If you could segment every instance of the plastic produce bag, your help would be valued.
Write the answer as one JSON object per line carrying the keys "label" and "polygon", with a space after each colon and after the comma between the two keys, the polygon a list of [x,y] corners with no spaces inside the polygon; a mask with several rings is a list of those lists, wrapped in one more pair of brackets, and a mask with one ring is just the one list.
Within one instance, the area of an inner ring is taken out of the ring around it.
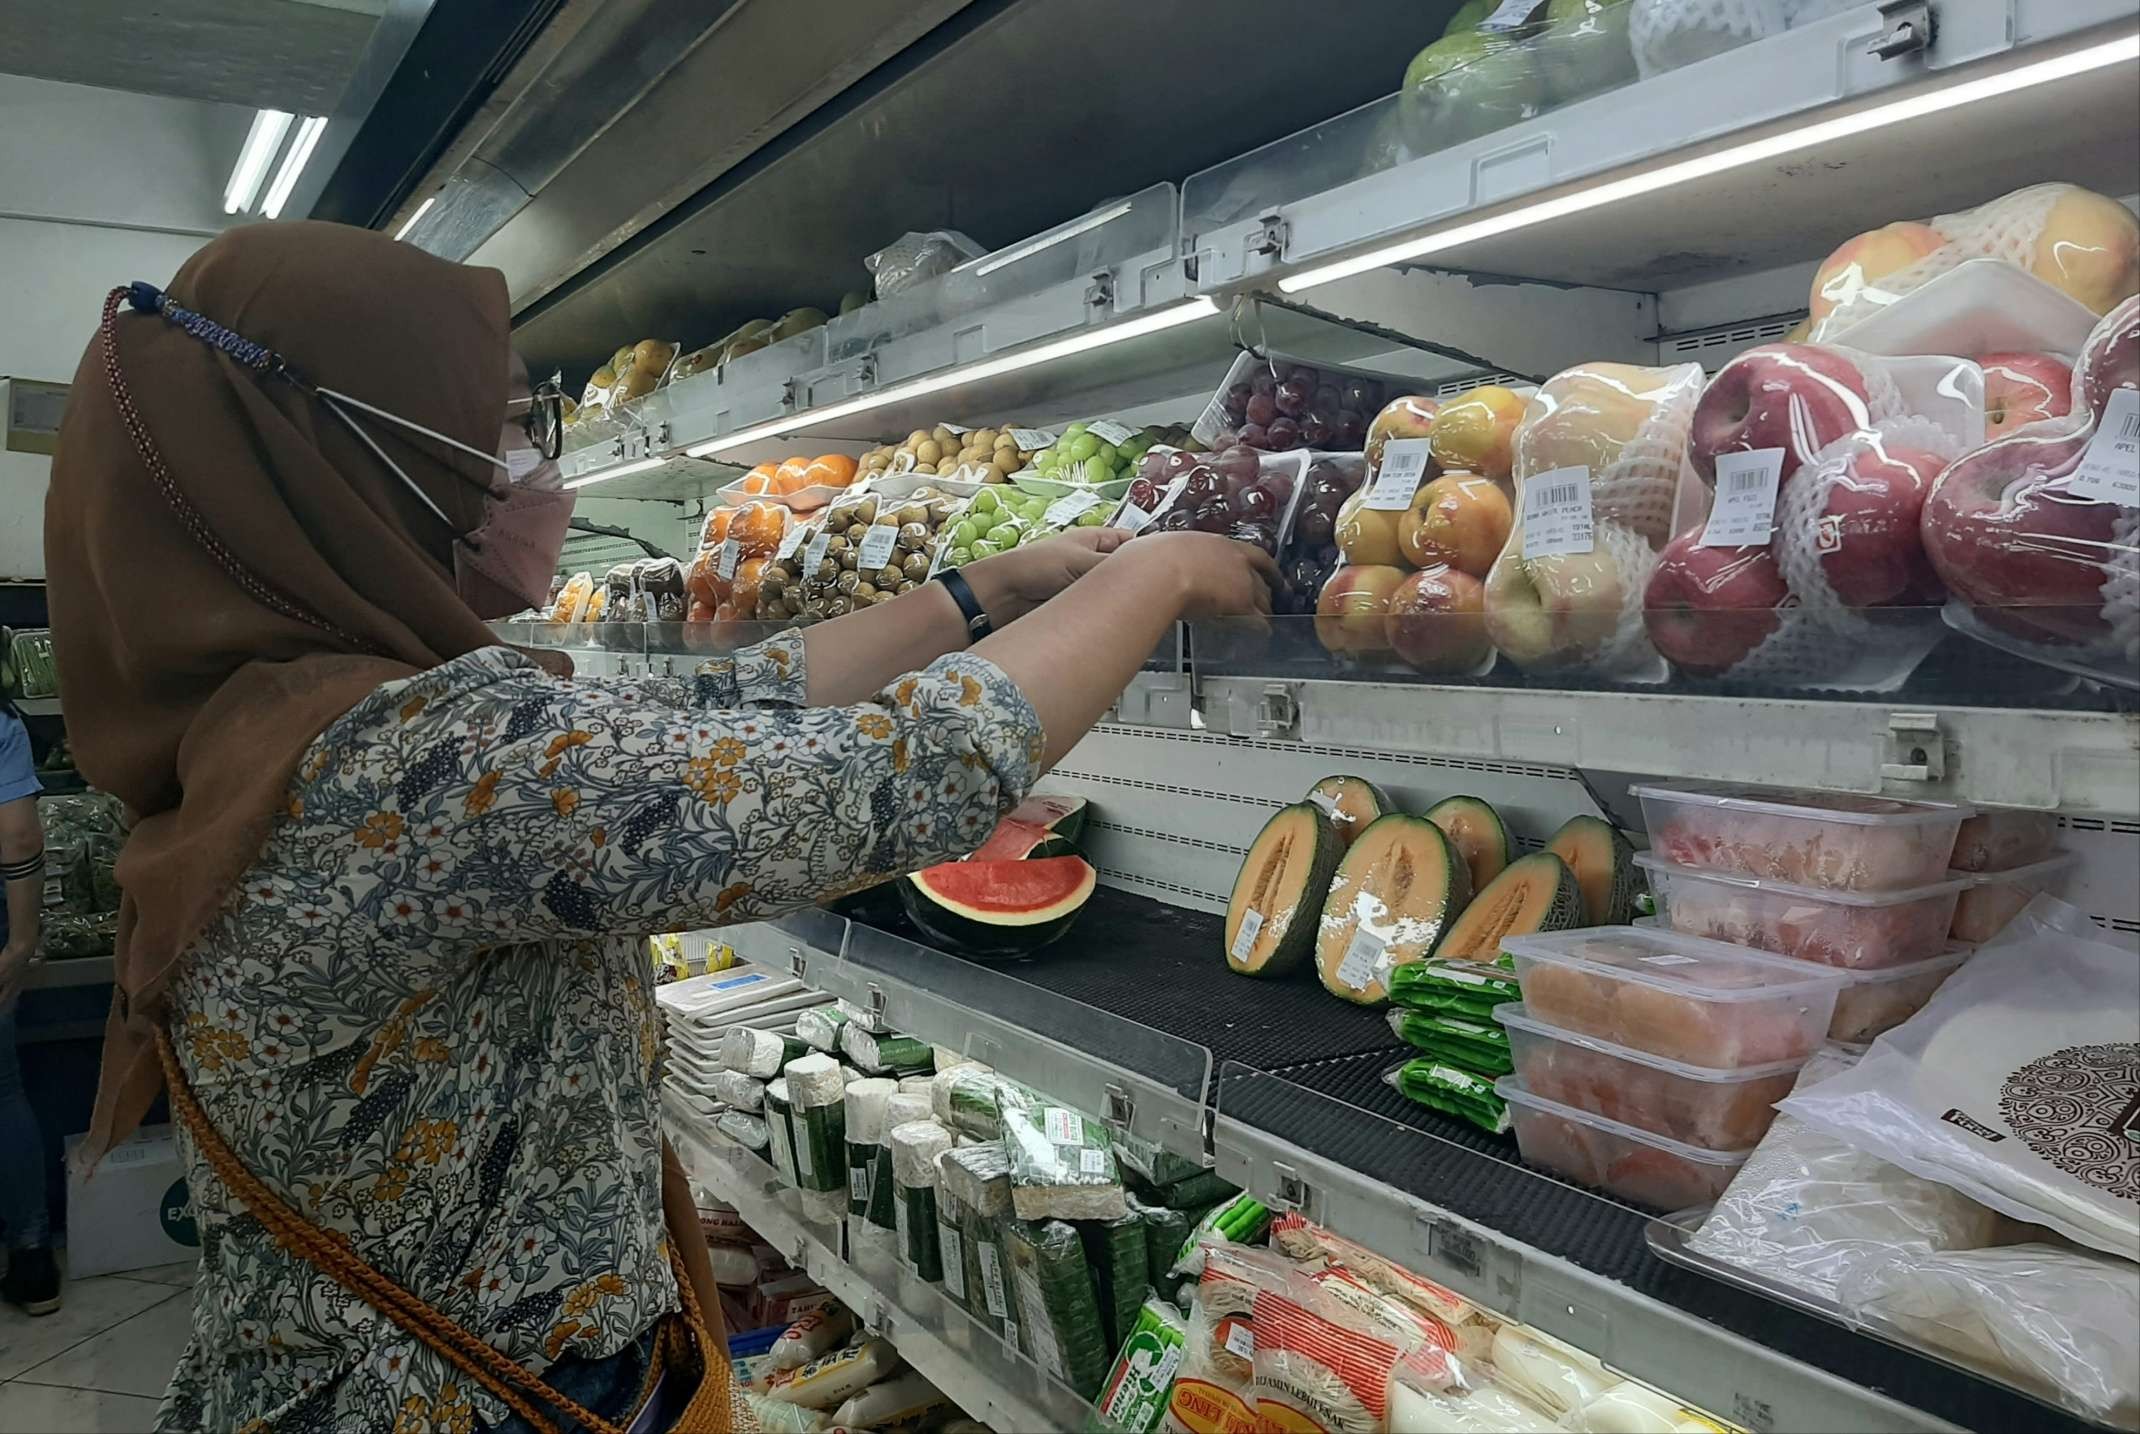
{"label": "plastic produce bag", "polygon": [[1044,1370],[1068,1384],[1089,1401],[1098,1394],[1106,1376],[1111,1346],[1101,1315],[1092,1271],[1085,1262],[1083,1245],[1075,1228],[1062,1220],[1014,1221],[1006,1225],[1005,1240],[1018,1322],[1027,1347]]}
{"label": "plastic produce bag", "polygon": [[1013,1207],[1020,1220],[1055,1219],[1116,1220],[1129,1212],[1105,1127],[1070,1108],[1049,1103],[1043,1096],[1013,1082],[1000,1081],[995,1093],[1004,1149],[1010,1165]]}
{"label": "plastic produce bag", "polygon": [[864,267],[874,276],[875,297],[882,301],[929,279],[945,273],[988,252],[974,240],[959,231],[941,230],[924,232],[908,232],[888,246],[863,258]]}
{"label": "plastic produce bag", "polygon": [[1148,1434],[1160,1427],[1185,1350],[1186,1325],[1183,1316],[1170,1304],[1157,1298],[1145,1300],[1124,1340],[1095,1404],[1108,1425],[1131,1434]]}
{"label": "plastic produce bag", "polygon": [[1389,976],[1389,998],[1394,1007],[1433,1012],[1479,1021],[1488,1020],[1495,1006],[1523,1000],[1520,989],[1512,973],[1504,969],[1473,962],[1432,959],[1395,968]]}
{"label": "plastic produce bag", "polygon": [[1807,1125],[1928,1179],[1942,1182],[2018,1220],[2045,1225],[2082,1244],[2130,1260],[2140,1259],[2140,1146],[2131,1129],[2134,1091],[2140,1087],[2140,999],[2133,950],[2108,943],[2082,912],[2052,898],[2040,896],[1995,940],[1952,975],[1918,1014],[1878,1039],[1854,1069],[1788,1097],[1779,1108]]}
{"label": "plastic produce bag", "polygon": [[1465,1121],[1494,1135],[1508,1132],[1511,1123],[1506,1103],[1495,1091],[1493,1080],[1430,1058],[1411,1059],[1385,1072],[1382,1080],[1407,1098],[1441,1113]]}

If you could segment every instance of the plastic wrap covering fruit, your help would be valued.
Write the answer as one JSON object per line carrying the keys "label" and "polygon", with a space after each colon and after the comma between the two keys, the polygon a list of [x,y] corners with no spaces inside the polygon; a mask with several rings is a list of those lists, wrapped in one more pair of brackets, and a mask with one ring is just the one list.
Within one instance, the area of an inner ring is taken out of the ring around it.
{"label": "plastic wrap covering fruit", "polygon": [[1655,856],[1681,865],[1841,891],[1894,892],[1931,885],[1944,879],[1961,823],[1973,813],[1968,806],[1849,794],[1768,788],[1722,783],[1682,783],[1669,786],[1637,785],[1629,789],[1643,803],[1644,823]]}
{"label": "plastic wrap covering fruit", "polygon": [[1949,933],[1954,940],[1975,943],[1991,941],[2037,896],[2047,892],[2061,897],[2079,858],[2069,853],[2013,869],[1968,875],[1969,885],[1956,904]]}
{"label": "plastic wrap covering fruit", "polygon": [[585,427],[601,417],[619,415],[631,404],[651,393],[663,384],[676,360],[680,345],[671,341],[646,339],[620,347],[605,363],[597,367],[586,383],[576,409],[574,428]]}
{"label": "plastic wrap covering fruit", "polygon": [[1254,543],[1276,558],[1301,498],[1304,472],[1311,466],[1311,455],[1305,452],[1263,453],[1240,443],[1213,452],[1155,451],[1145,454],[1123,497],[1104,521],[1137,534],[1191,530],[1212,533]]}
{"label": "plastic wrap covering fruit", "polygon": [[717,496],[723,501],[738,505],[753,498],[765,498],[799,511],[821,508],[856,480],[859,462],[849,455],[833,453],[813,457],[796,456],[755,466],[742,478],[720,489]]}
{"label": "plastic wrap covering fruit", "polygon": [[1858,0],[1632,0],[1627,21],[1630,46],[1638,72],[1645,78],[1696,62],[1851,8]]}
{"label": "plastic wrap covering fruit", "polygon": [[1490,133],[1565,104],[1633,81],[1637,71],[1629,40],[1629,0],[1535,0],[1534,4],[1481,2],[1461,7],[1440,39],[1417,54],[1406,67],[1399,98],[1399,134],[1414,153],[1428,154]]}
{"label": "plastic wrap covering fruit", "polygon": [[1903,681],[1943,631],[1929,610],[1942,594],[1918,528],[1928,495],[1947,463],[1981,442],[1984,423],[1982,372],[1974,362],[1948,358],[1885,358],[1827,345],[1777,344],[1750,349],[1725,365],[1704,389],[1694,411],[1673,539],[1658,558],[1643,599],[1649,639],[1682,673],[1790,687],[1808,685],[1881,690]]}
{"label": "plastic wrap covering fruit", "polygon": [[1096,527],[1105,524],[1115,504],[1090,491],[1066,492],[1057,498],[1004,486],[986,486],[951,511],[943,530],[949,546],[945,549],[939,566],[953,568],[1052,536],[1073,527]]}
{"label": "plastic wrap covering fruit", "polygon": [[940,230],[923,232],[908,232],[886,247],[864,257],[863,266],[873,275],[876,298],[883,300],[989,252],[972,239],[959,231]]}
{"label": "plastic wrap covering fruit", "polygon": [[1809,298],[1812,337],[1822,340],[1846,339],[1850,330],[1921,286],[1972,259],[1993,258],[2014,265],[2103,316],[2140,290],[2140,220],[2115,200],[2068,183],[2045,183],[2024,188],[1968,210],[1934,217],[1927,222],[1896,222],[1845,241],[1816,271]]}
{"label": "plastic wrap covering fruit", "polygon": [[[1096,487],[1120,483],[1144,471],[1144,459],[1157,447],[1182,448],[1194,443],[1188,430],[1177,426],[1132,429],[1125,425],[1099,419],[1069,423],[1054,441],[1030,456],[1030,472],[1013,474],[1016,481],[1030,490],[1052,497],[1062,497],[1067,489],[1079,485]],[[1117,495],[1120,489],[1108,488],[1109,497]]]}
{"label": "plastic wrap covering fruit", "polygon": [[969,505],[923,485],[898,498],[862,489],[851,491],[828,507],[819,523],[803,525],[802,536],[782,542],[756,577],[751,612],[761,620],[822,620],[888,601],[924,582],[935,568],[940,538]]}
{"label": "plastic wrap covering fruit", "polygon": [[930,429],[916,429],[896,444],[888,444],[866,451],[858,462],[862,477],[910,472],[981,483],[1001,483],[1022,470],[1052,441],[1052,435],[1014,422],[974,430],[941,422]]}
{"label": "plastic wrap covering fruit", "polygon": [[[1600,362],[1565,369],[1529,398],[1508,445],[1517,507],[1485,581],[1486,631],[1498,649],[1527,670],[1586,670],[1630,680],[1661,680],[1664,670],[1644,630],[1641,608],[1646,585],[1669,532],[1690,421],[1702,385],[1699,365],[1648,368]],[[1435,423],[1437,451],[1453,412],[1446,407]]]}
{"label": "plastic wrap covering fruit", "polygon": [[1190,432],[1205,447],[1222,448],[1237,442],[1266,452],[1302,448],[1350,451],[1358,449],[1367,436],[1369,421],[1381,407],[1387,394],[1408,388],[1410,380],[1368,370],[1305,362],[1281,353],[1238,353],[1226,376]]}
{"label": "plastic wrap covering fruit", "polygon": [[2004,649],[2123,686],[2140,686],[2140,443],[2140,296],[2125,299],[2095,327],[2074,370],[2070,412],[2017,429],[1956,459],[1935,482],[1923,506],[1922,536],[1931,564],[1952,594],[1947,617],[1954,626]]}
{"label": "plastic wrap covering fruit", "polygon": [[700,546],[685,574],[686,617],[688,621],[727,624],[749,622],[756,618],[764,572],[776,556],[792,548],[799,520],[787,507],[769,498],[751,500],[736,508],[717,507],[709,511]]}

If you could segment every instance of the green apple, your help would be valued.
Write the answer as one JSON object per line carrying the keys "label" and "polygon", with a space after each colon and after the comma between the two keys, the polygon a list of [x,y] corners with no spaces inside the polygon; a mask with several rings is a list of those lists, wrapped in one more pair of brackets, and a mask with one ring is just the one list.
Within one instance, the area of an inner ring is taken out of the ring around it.
{"label": "green apple", "polygon": [[1530,46],[1475,31],[1441,39],[1418,53],[1406,69],[1399,103],[1406,140],[1416,153],[1429,154],[1506,127],[1537,114],[1545,99],[1541,77]]}
{"label": "green apple", "polygon": [[1630,0],[1551,0],[1546,11],[1547,28],[1534,42],[1549,101],[1557,106],[1634,81],[1637,73],[1628,35]]}

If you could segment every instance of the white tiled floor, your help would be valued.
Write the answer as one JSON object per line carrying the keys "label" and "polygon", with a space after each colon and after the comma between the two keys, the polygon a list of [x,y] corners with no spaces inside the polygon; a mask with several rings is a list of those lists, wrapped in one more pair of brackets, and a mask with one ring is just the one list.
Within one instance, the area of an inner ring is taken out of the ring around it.
{"label": "white tiled floor", "polygon": [[0,1306],[0,1434],[138,1434],[151,1428],[159,1398],[190,1331],[193,1263],[67,1282],[61,1311],[34,1319],[9,1306]]}

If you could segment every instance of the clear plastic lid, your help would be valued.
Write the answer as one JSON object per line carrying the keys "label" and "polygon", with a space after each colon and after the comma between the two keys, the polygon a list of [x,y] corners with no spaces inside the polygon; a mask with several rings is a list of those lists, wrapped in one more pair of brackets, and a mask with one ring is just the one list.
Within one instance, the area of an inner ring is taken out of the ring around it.
{"label": "clear plastic lid", "polygon": [[1508,1003],[1495,1008],[1492,1017],[1504,1027],[1627,1061],[1693,1081],[1720,1084],[1732,1084],[1794,1072],[1803,1066],[1807,1057],[1733,1069],[1723,1069],[1695,1066],[1635,1049],[1594,1036],[1568,1030],[1531,1015],[1523,1003]]}
{"label": "clear plastic lid", "polygon": [[1517,958],[1572,968],[1612,980],[1633,982],[1701,1002],[1766,1001],[1799,994],[1810,996],[1840,987],[1840,974],[1830,968],[1666,930],[1623,925],[1506,939],[1501,949]]}
{"label": "clear plastic lid", "polygon": [[2042,861],[2002,870],[1978,872],[1953,870],[1948,874],[1954,883],[1971,888],[2018,883],[2043,883],[2075,866],[2080,858],[2073,852],[2062,852]]}
{"label": "clear plastic lid", "polygon": [[1495,1080],[1494,1091],[1510,1105],[1537,1111],[1598,1130],[1619,1138],[1652,1147],[1688,1161],[1722,1167],[1743,1165],[1752,1153],[1752,1149],[1724,1152],[1691,1145],[1542,1097],[1528,1090],[1519,1076],[1509,1075]]}
{"label": "clear plastic lid", "polygon": [[1852,987],[1901,981],[1917,978],[1959,966],[1975,953],[1976,946],[1965,943],[1954,943],[1937,955],[1891,967],[1866,969],[1836,968],[1836,973],[1844,978],[1846,985]]}
{"label": "clear plastic lid", "polygon": [[1636,796],[1657,800],[1855,825],[1890,826],[1959,821],[1974,814],[1975,809],[1965,804],[1925,802],[1858,794],[1775,789],[1743,784],[1691,782],[1665,786],[1642,784],[1628,789]]}
{"label": "clear plastic lid", "polygon": [[1870,908],[1888,907],[1933,898],[1966,889],[1975,874],[1955,872],[1942,882],[1894,891],[1869,891],[1809,886],[1748,875],[1734,871],[1690,866],[1671,862],[1646,851],[1635,856],[1635,864],[1647,871],[1660,873],[1671,878],[1704,881],[1830,905]]}

